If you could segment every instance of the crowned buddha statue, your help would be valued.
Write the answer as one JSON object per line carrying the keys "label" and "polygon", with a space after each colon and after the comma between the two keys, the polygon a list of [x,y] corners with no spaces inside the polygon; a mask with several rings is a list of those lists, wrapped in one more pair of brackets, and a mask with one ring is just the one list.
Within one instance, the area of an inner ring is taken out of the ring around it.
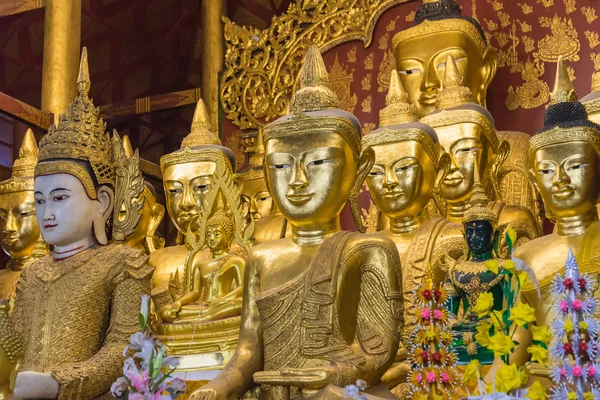
{"label": "crowned buddha statue", "polygon": [[[498,170],[508,157],[510,146],[507,141],[499,139],[496,133],[492,116],[484,107],[474,102],[474,98],[469,88],[463,85],[463,78],[452,55],[448,55],[445,63],[444,82],[443,88],[436,97],[436,111],[420,120],[435,129],[441,145],[448,153],[451,159],[450,170],[442,182],[439,191],[442,200],[446,205],[443,215],[452,222],[462,223],[463,218],[470,205],[469,201],[472,195],[476,170],[493,199],[488,205],[498,216],[498,226],[501,231],[511,226],[517,233],[517,245],[535,238],[539,235],[539,227],[537,219],[530,210],[522,206],[507,204],[500,200],[500,186],[498,178]],[[507,246],[503,245],[505,234],[501,233],[501,254],[507,255]]]}
{"label": "crowned buddha statue", "polygon": [[[363,378],[368,384],[367,394],[390,396],[389,391],[379,384],[381,377],[392,363],[397,352],[402,319],[401,272],[397,249],[390,238],[340,231],[340,214],[347,201],[355,201],[363,181],[373,164],[373,150],[361,151],[360,124],[353,115],[338,108],[339,100],[328,86],[328,74],[318,49],[312,45],[306,54],[300,78],[300,87],[291,100],[291,113],[267,125],[264,130],[266,179],[275,203],[292,228],[292,237],[262,243],[253,248],[246,265],[239,343],[232,359],[217,377],[191,395],[190,399],[239,398],[256,384],[260,386],[260,398],[283,399],[311,396],[315,398],[344,398],[343,387]],[[358,224],[360,220],[356,203],[352,208]]]}
{"label": "crowned buddha statue", "polygon": [[44,256],[49,252],[41,236],[35,214],[34,191],[34,169],[38,159],[38,147],[32,131],[28,128],[19,151],[19,156],[14,162],[10,179],[0,182],[0,244],[5,253],[10,257],[5,269],[0,270],[0,299],[13,300],[15,287],[22,270],[34,260]]}
{"label": "crowned buddha statue", "polygon": [[[457,258],[462,255],[464,245],[461,233],[462,226],[440,217],[430,218],[428,214],[427,205],[432,201],[434,189],[438,187],[448,170],[450,162],[448,155],[441,151],[437,136],[433,128],[419,122],[414,107],[408,103],[408,97],[399,78],[397,70],[392,70],[390,86],[386,99],[387,106],[380,112],[380,128],[364,136],[362,142],[363,148],[371,147],[375,154],[375,162],[366,179],[371,194],[377,206],[389,219],[389,229],[376,233],[389,238],[396,244],[399,253],[402,267],[404,306],[405,313],[412,309],[413,294],[420,284],[429,265],[436,282],[444,282],[446,278],[445,263],[445,256],[448,252]],[[389,388],[395,387],[410,370],[410,364],[395,364],[384,376],[383,381]],[[406,324],[403,333],[403,342],[408,343],[410,336],[410,330]],[[397,358],[405,358],[405,350],[402,345]]]}
{"label": "crowned buddha statue", "polygon": [[[149,263],[157,268],[152,279],[152,296],[155,307],[158,311],[165,305],[175,302],[175,298],[182,294],[182,282],[176,282],[174,278],[183,279],[183,270],[188,253],[188,249],[183,240],[190,226],[193,232],[198,229],[197,222],[199,211],[204,197],[210,185],[210,180],[216,166],[216,161],[220,153],[226,154],[228,161],[225,166],[235,172],[235,156],[229,148],[223,146],[218,136],[212,131],[204,102],[200,99],[195,110],[190,133],[182,140],[181,149],[161,157],[160,162],[166,199],[167,211],[178,232],[176,245],[157,250],[151,254]],[[196,255],[200,258],[210,256],[207,250]]]}
{"label": "crowned buddha statue", "polygon": [[[423,0],[423,4],[418,9],[412,26],[397,33],[392,39],[393,49],[396,60],[396,66],[409,96],[409,102],[415,104],[420,118],[435,112],[437,98],[443,86],[444,69],[449,55],[453,56],[464,79],[465,84],[473,93],[473,101],[485,108],[488,89],[496,74],[498,66],[498,57],[496,51],[488,42],[483,29],[478,21],[461,13],[461,9],[456,0]],[[506,140],[510,143],[511,149],[507,163],[497,171],[499,181],[498,185],[502,199],[511,205],[521,205],[532,210],[537,210],[534,187],[529,183],[527,167],[527,150],[529,135],[521,132],[501,131],[497,133],[499,140]],[[438,132],[441,141],[443,135]]]}
{"label": "crowned buddha statue", "polygon": [[[90,85],[86,49],[84,48],[77,82],[78,94],[65,114],[60,115],[58,125],[52,125],[40,143],[39,160],[35,168],[34,193],[37,219],[42,236],[50,246],[51,254],[33,262],[23,271],[17,285],[15,300],[10,322],[23,342],[24,353],[14,386],[14,397],[24,399],[54,398],[63,399],[92,399],[108,391],[112,382],[122,373],[123,351],[132,333],[137,332],[141,293],[149,293],[152,268],[141,250],[118,244],[108,244],[109,235],[117,236],[121,233],[112,229],[110,218],[113,214],[115,185],[115,162],[110,138],[98,111],[88,96]],[[0,364],[1,371],[7,366]]]}

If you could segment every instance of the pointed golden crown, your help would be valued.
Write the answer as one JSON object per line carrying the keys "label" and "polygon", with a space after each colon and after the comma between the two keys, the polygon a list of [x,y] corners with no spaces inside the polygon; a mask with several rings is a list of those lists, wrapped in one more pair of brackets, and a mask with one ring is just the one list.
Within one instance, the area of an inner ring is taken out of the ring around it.
{"label": "pointed golden crown", "polygon": [[469,202],[470,208],[465,213],[462,220],[463,224],[474,221],[488,221],[495,228],[498,221],[498,216],[488,207],[489,199],[486,195],[483,185],[480,180],[478,164],[475,159],[474,172],[474,177],[473,192]]}
{"label": "pointed golden crown", "polygon": [[0,194],[18,193],[25,191],[34,191],[34,170],[37,163],[39,151],[35,138],[31,129],[27,129],[19,151],[19,157],[14,161],[11,176],[8,180],[0,182]]}
{"label": "pointed golden crown", "polygon": [[570,79],[570,77],[562,56],[560,56],[558,60],[557,65],[556,76],[553,91],[550,96],[551,98],[551,104],[555,104],[563,102],[574,102],[578,101],[577,95]]}
{"label": "pointed golden crown", "polygon": [[393,68],[390,79],[390,84],[386,98],[386,107],[380,111],[380,127],[389,126],[418,121],[418,118],[415,107],[408,102],[408,96],[400,80],[399,74],[397,70]]}
{"label": "pointed golden crown", "polygon": [[[36,168],[36,176],[58,173],[73,173],[60,169],[59,164],[65,164],[64,160],[79,160],[89,163],[98,184],[114,184],[114,166],[110,136],[105,131],[106,125],[99,116],[99,112],[89,97],[90,84],[87,50],[84,46],[82,50],[78,80],[77,79],[78,94],[74,101],[69,105],[67,113],[60,115],[58,125],[52,125],[47,133],[40,142],[39,163]],[[85,179],[81,168],[78,168],[76,175],[80,180]]]}
{"label": "pointed golden crown", "polygon": [[205,145],[223,145],[217,134],[212,131],[209,116],[204,101],[200,98],[196,106],[193,118],[190,133],[182,140],[181,149],[188,147],[195,147]]}
{"label": "pointed golden crown", "polygon": [[473,95],[470,89],[462,84],[464,79],[460,72],[452,55],[447,56],[442,88],[437,97],[436,104],[437,109],[442,110],[451,108],[466,104],[475,102]]}

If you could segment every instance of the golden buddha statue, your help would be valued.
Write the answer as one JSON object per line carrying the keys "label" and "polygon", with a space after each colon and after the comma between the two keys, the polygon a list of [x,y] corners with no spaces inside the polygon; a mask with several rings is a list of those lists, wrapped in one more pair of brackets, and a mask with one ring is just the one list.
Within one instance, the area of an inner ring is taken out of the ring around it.
{"label": "golden buddha statue", "polygon": [[600,72],[595,72],[592,77],[591,92],[587,95],[583,97],[580,101],[584,106],[586,110],[588,115],[588,119],[596,123],[600,123]]}
{"label": "golden buddha statue", "polygon": [[14,161],[11,178],[0,183],[0,244],[5,253],[11,257],[5,269],[0,270],[0,299],[13,300],[16,284],[23,269],[34,260],[42,257],[48,253],[46,245],[41,237],[35,214],[34,191],[34,170],[38,157],[38,147],[32,131],[28,128],[19,151],[19,157]]}
{"label": "golden buddha statue", "polygon": [[[183,139],[180,150],[162,156],[160,162],[166,199],[167,211],[178,232],[177,245],[157,250],[151,254],[149,263],[157,268],[152,279],[152,296],[155,307],[158,311],[165,305],[174,302],[178,296],[182,294],[180,290],[173,287],[175,275],[181,279],[184,275],[183,270],[188,251],[182,241],[191,224],[192,231],[199,229],[196,222],[203,199],[210,185],[211,177],[216,167],[216,158],[219,151],[226,155],[229,161],[226,167],[235,172],[235,156],[229,148],[223,146],[218,136],[212,132],[208,116],[204,102],[200,99],[195,110],[190,133]],[[208,251],[199,253],[197,257],[204,258],[209,256]],[[181,288],[181,282],[176,282],[175,286]]]}
{"label": "golden buddha statue", "polygon": [[10,305],[8,300],[0,300],[0,400],[6,400],[11,399],[12,391],[14,387],[15,379],[22,360],[24,349],[23,342],[11,324],[9,317]]}
{"label": "golden buddha statue", "polygon": [[[147,264],[147,258],[140,249],[133,249],[124,245],[108,244],[114,203],[115,166],[110,137],[105,131],[105,125],[88,96],[90,85],[86,51],[84,47],[77,84],[79,93],[65,114],[60,115],[58,125],[52,125],[44,138],[40,142],[39,161],[35,168],[34,192],[37,218],[42,236],[51,246],[52,253],[31,263],[22,273],[17,286],[14,306],[10,321],[23,341],[25,350],[14,388],[15,397],[25,399],[51,398],[66,399],[90,399],[105,393],[122,371],[123,350],[131,334],[138,330],[138,317],[141,293],[149,293],[153,268]],[[113,229],[113,237],[122,233]]]}
{"label": "golden buddha statue", "polygon": [[[462,227],[443,218],[429,218],[427,206],[432,201],[434,189],[439,187],[449,168],[450,161],[448,155],[441,151],[437,136],[433,128],[419,122],[414,107],[408,103],[408,97],[399,78],[397,70],[393,70],[386,102],[387,106],[380,112],[380,128],[364,136],[362,142],[363,148],[371,147],[375,154],[375,163],[367,178],[368,186],[377,206],[390,219],[389,228],[376,233],[390,238],[396,245],[400,255],[402,269],[404,306],[406,312],[412,308],[413,293],[421,283],[427,267],[431,268],[433,275],[437,282],[444,282],[446,277],[445,264],[445,254],[452,254],[457,258],[462,256],[464,245],[461,233]],[[396,364],[384,375],[383,380],[388,388],[394,387],[400,383],[412,367],[407,364]],[[410,336],[410,331],[406,325],[403,334],[403,342],[408,343]],[[405,349],[401,347],[397,361],[404,357]]]}
{"label": "golden buddha statue", "polygon": [[[436,103],[437,111],[420,120],[435,129],[441,145],[448,153],[451,159],[450,170],[440,186],[440,197],[446,204],[445,217],[454,222],[461,223],[473,192],[475,169],[479,166],[478,174],[495,200],[488,205],[498,216],[498,226],[502,232],[511,226],[517,233],[517,245],[539,236],[539,226],[536,218],[529,209],[516,205],[508,205],[500,200],[500,184],[498,180],[498,170],[507,158],[510,150],[508,142],[499,139],[495,131],[493,118],[484,107],[476,103],[469,88],[462,86],[463,78],[452,55],[448,55],[445,65],[444,86],[437,96]],[[501,257],[507,254],[505,241],[501,240]],[[501,238],[506,238],[501,231]]]}
{"label": "golden buddha statue", "polygon": [[[498,57],[496,51],[487,41],[484,31],[478,21],[473,18],[462,15],[460,7],[455,0],[425,0],[416,13],[413,26],[398,32],[392,39],[397,68],[409,97],[409,102],[415,104],[419,116],[424,117],[435,111],[436,101],[442,87],[446,59],[449,55],[453,56],[466,85],[472,92],[474,101],[486,108],[487,91],[496,74],[498,66]],[[537,213],[536,192],[528,180],[527,161],[527,150],[529,135],[521,132],[503,131],[497,133],[499,140],[507,140],[512,148],[504,168],[500,168],[497,172],[501,197],[509,205],[521,205]],[[441,141],[443,135],[438,132]]]}
{"label": "golden buddha statue", "polygon": [[300,77],[300,88],[293,96],[290,107],[291,113],[266,126],[264,131],[266,179],[276,204],[293,229],[291,237],[260,244],[253,248],[246,266],[239,344],[232,359],[217,377],[191,395],[190,399],[238,399],[256,384],[260,384],[260,398],[285,399],[311,395],[315,398],[344,398],[343,387],[363,378],[370,387],[366,393],[385,396],[391,394],[378,383],[396,356],[402,322],[401,273],[396,246],[388,238],[340,231],[340,213],[347,201],[355,201],[363,181],[373,165],[373,150],[361,151],[360,124],[352,114],[338,109],[339,99],[328,86],[328,75],[318,49],[314,45],[308,49]]}

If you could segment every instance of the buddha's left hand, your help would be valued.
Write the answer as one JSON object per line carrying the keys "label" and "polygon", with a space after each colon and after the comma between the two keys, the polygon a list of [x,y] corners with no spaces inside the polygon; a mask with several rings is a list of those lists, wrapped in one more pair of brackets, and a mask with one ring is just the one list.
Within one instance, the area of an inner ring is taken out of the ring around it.
{"label": "buddha's left hand", "polygon": [[59,387],[58,383],[51,374],[28,371],[18,372],[16,379],[14,393],[15,398],[28,399],[55,399],[58,395],[59,391]]}
{"label": "buddha's left hand", "polygon": [[302,388],[315,390],[320,389],[328,385],[333,379],[335,369],[331,366],[318,367],[301,369],[284,369],[280,371],[262,371],[254,374],[254,381],[259,384],[265,384],[275,386],[292,386]]}

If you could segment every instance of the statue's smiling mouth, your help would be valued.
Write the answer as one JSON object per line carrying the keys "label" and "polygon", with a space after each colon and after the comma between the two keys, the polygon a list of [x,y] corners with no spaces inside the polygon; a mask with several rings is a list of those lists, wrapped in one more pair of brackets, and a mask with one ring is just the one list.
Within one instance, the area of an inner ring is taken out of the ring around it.
{"label": "statue's smiling mouth", "polygon": [[294,193],[286,195],[286,197],[291,203],[296,205],[303,204],[307,202],[312,198],[313,194],[307,193],[309,194],[305,194]]}
{"label": "statue's smiling mouth", "polygon": [[44,224],[44,229],[52,229],[56,227],[58,225],[56,224]]}

